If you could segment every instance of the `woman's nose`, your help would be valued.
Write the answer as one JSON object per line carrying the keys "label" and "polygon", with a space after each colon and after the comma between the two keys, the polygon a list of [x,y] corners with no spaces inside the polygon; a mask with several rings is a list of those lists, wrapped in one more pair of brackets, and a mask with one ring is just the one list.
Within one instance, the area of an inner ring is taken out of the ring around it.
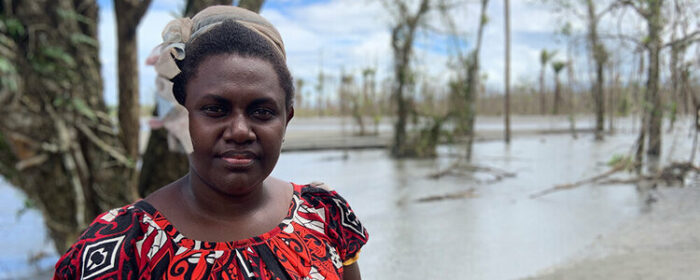
{"label": "woman's nose", "polygon": [[241,114],[237,114],[232,116],[226,129],[224,132],[223,138],[227,141],[232,141],[236,143],[242,144],[253,141],[257,138],[249,122],[245,115]]}

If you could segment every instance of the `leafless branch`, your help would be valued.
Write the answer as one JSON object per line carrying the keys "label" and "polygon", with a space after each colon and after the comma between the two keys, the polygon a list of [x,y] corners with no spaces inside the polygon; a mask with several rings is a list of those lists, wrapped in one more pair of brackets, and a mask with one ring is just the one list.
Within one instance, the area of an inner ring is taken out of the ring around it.
{"label": "leafless branch", "polygon": [[700,40],[700,30],[697,30],[692,33],[688,35],[678,39],[672,41],[665,44],[663,47],[673,47],[677,46],[688,45]]}
{"label": "leafless branch", "polygon": [[133,163],[123,154],[118,151],[113,147],[103,141],[90,130],[86,125],[81,123],[77,123],[76,126],[87,138],[101,149],[106,152],[115,159],[126,166],[133,166]]}

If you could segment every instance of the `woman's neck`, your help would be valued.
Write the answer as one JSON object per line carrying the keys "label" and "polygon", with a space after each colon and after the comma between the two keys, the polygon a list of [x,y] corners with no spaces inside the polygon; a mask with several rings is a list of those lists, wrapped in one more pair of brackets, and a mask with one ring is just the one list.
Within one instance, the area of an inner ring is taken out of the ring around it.
{"label": "woman's neck", "polygon": [[264,208],[266,204],[270,202],[271,198],[271,193],[264,180],[255,185],[250,187],[248,191],[238,195],[232,195],[224,193],[211,186],[205,181],[193,170],[191,170],[178,189],[185,204],[194,214],[206,220],[227,221],[233,221],[241,219],[243,217],[249,217]]}

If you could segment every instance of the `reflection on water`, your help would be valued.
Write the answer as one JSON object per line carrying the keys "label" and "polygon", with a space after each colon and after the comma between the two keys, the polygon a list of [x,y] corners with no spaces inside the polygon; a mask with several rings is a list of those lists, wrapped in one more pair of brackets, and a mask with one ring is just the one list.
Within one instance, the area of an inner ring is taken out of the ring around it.
{"label": "reflection on water", "polygon": [[[606,163],[614,154],[627,154],[635,138],[633,134],[614,136],[604,142],[593,142],[588,134],[575,141],[568,135],[516,139],[509,147],[500,142],[476,143],[474,158],[476,163],[517,173],[516,177],[505,179],[492,184],[478,184],[477,180],[490,174],[476,174],[473,178],[448,176],[434,181],[427,176],[452,163],[449,157],[427,160],[390,160],[384,150],[350,152],[348,160],[341,160],[342,152],[289,153],[283,154],[274,175],[301,183],[321,180],[335,187],[351,204],[370,232],[370,241],[364,248],[359,262],[365,279],[510,279],[527,276],[547,267],[563,261],[624,221],[638,214],[641,203],[634,186],[584,186],[571,190],[553,193],[538,199],[530,199],[529,195],[558,184],[572,182],[607,171]],[[444,200],[431,202],[416,202],[422,198],[464,191],[475,188],[476,198]],[[460,152],[455,148],[444,147],[442,155]]]}
{"label": "reflection on water", "polygon": [[[350,151],[345,157],[344,152],[296,152],[283,154],[273,175],[299,183],[323,181],[336,188],[348,200],[370,232],[370,241],[363,249],[359,262],[365,279],[511,279],[526,276],[564,260],[616,226],[639,213],[640,200],[633,186],[583,186],[575,189],[553,193],[537,199],[530,199],[529,195],[557,184],[568,183],[598,174],[607,169],[606,163],[614,154],[627,154],[635,138],[634,134],[621,134],[601,142],[593,142],[587,134],[575,141],[568,135],[518,138],[509,147],[500,142],[478,142],[474,149],[474,163],[513,172],[517,176],[488,184],[478,183],[489,179],[489,173],[477,173],[470,177],[446,176],[436,180],[427,176],[450,165],[455,158],[446,155],[461,152],[458,148],[442,147],[440,159],[412,160],[391,160],[383,150]],[[51,247],[46,241],[38,212],[30,212],[15,221],[14,214],[22,205],[22,198],[6,186],[0,186],[1,197],[0,210],[0,243],[14,244],[0,252],[0,279],[26,260],[27,254]],[[423,198],[465,191],[472,188],[476,197],[419,202]],[[687,150],[685,141],[678,141],[675,154]]]}
{"label": "reflection on water", "polygon": [[47,236],[41,215],[37,210],[26,210],[24,196],[18,191],[12,188],[0,177],[0,249],[0,279],[31,279],[26,277],[38,270],[45,270],[51,267],[56,262],[57,258],[53,244]]}

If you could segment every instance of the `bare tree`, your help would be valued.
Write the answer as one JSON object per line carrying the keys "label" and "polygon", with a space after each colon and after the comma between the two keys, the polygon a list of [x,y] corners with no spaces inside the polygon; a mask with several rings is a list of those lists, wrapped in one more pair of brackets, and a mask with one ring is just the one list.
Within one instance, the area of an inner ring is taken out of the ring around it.
{"label": "bare tree", "polygon": [[326,77],[323,71],[323,66],[321,61],[319,71],[317,78],[317,83],[315,87],[317,94],[317,99],[316,103],[318,114],[319,117],[324,115],[324,91],[325,87]]}
{"label": "bare tree", "polygon": [[613,6],[610,7],[601,11],[596,10],[595,1],[591,0],[586,0],[587,14],[587,21],[589,45],[591,54],[595,63],[596,80],[593,89],[595,108],[596,123],[595,130],[595,140],[603,140],[604,120],[605,107],[604,100],[604,66],[608,58],[608,53],[604,46],[601,42],[598,33],[598,24],[600,20]]}
{"label": "bare tree", "polygon": [[363,84],[362,88],[364,99],[365,113],[369,112],[372,116],[374,127],[374,134],[377,135],[379,134],[379,124],[381,120],[381,113],[380,100],[378,100],[376,90],[376,72],[375,68],[367,67],[362,70]]}
{"label": "bare tree", "polygon": [[413,46],[416,31],[422,18],[430,9],[430,0],[421,0],[416,11],[412,12],[405,1],[398,0],[390,1],[387,0],[383,2],[386,8],[390,10],[395,16],[395,21],[391,29],[391,42],[393,53],[394,67],[394,82],[392,95],[397,107],[397,119],[395,125],[394,134],[391,152],[393,156],[402,157],[407,155],[406,143],[407,145],[406,128],[409,107],[409,103],[404,93],[405,89],[410,81],[411,69],[410,64],[413,52]]}
{"label": "bare tree", "polygon": [[567,80],[568,88],[567,86],[568,96],[569,100],[567,106],[569,110],[568,118],[570,126],[570,131],[574,139],[577,139],[578,137],[576,130],[576,98],[575,93],[577,89],[576,84],[576,77],[574,69],[574,63],[573,54],[575,47],[577,44],[577,40],[573,35],[571,28],[571,25],[567,24],[562,28],[561,32],[563,36],[567,38],[567,49],[566,51],[567,59],[565,68],[567,69]]}
{"label": "bare tree", "polygon": [[[481,87],[480,74],[480,54],[485,26],[488,22],[487,9],[489,0],[481,0],[479,22],[477,29],[477,36],[475,45],[473,50],[466,55],[464,55],[461,49],[457,48],[458,71],[457,80],[451,83],[451,113],[456,119],[456,133],[465,135],[467,137],[466,142],[466,160],[471,159],[474,136],[474,129],[476,113],[476,105],[478,93]],[[453,34],[457,34],[457,28],[448,16],[448,20],[447,24]],[[443,14],[446,14],[447,5],[442,5]]]}
{"label": "bare tree", "polygon": [[599,30],[599,24],[604,16],[620,5],[614,1],[610,2],[601,10],[595,5],[605,3],[601,1],[589,0],[582,1],[574,0],[552,0],[551,3],[558,8],[567,16],[574,16],[583,21],[586,27],[586,36],[588,43],[589,52],[594,62],[595,74],[595,81],[592,87],[594,105],[595,123],[595,140],[602,140],[603,138],[605,111],[604,87],[605,81],[604,70],[605,64],[608,59],[608,52],[600,37]]}
{"label": "bare tree", "polygon": [[306,81],[301,78],[297,78],[296,80],[295,78],[295,89],[294,89],[296,93],[295,95],[294,106],[298,108],[303,106],[303,89]]}
{"label": "bare tree", "polygon": [[[150,4],[151,0],[114,0],[114,5],[117,25],[118,53],[117,57],[118,61],[118,70],[119,104],[118,111],[119,123],[121,130],[121,140],[126,150],[127,155],[129,159],[135,162],[139,156],[139,135],[140,127],[139,116],[140,112],[139,93],[137,38],[137,28],[142,18]],[[127,176],[130,178],[129,185],[134,197],[138,197],[137,181],[138,171],[134,165],[134,169]]]}
{"label": "bare tree", "polygon": [[[665,1],[661,0],[639,0],[635,1],[627,0],[621,0],[620,3],[629,7],[646,22],[647,32],[642,45],[643,45],[647,53],[648,60],[646,89],[644,97],[644,104],[645,112],[643,120],[643,128],[637,142],[638,147],[643,147],[646,139],[646,154],[648,162],[648,170],[651,172],[656,172],[661,152],[661,146],[662,136],[661,132],[663,108],[659,91],[660,62],[659,58],[662,47],[675,45],[700,40],[700,29],[693,32],[686,36],[664,44],[662,37],[664,28],[668,20],[662,12]],[[636,157],[638,166],[640,165],[642,148],[638,148]]]}

